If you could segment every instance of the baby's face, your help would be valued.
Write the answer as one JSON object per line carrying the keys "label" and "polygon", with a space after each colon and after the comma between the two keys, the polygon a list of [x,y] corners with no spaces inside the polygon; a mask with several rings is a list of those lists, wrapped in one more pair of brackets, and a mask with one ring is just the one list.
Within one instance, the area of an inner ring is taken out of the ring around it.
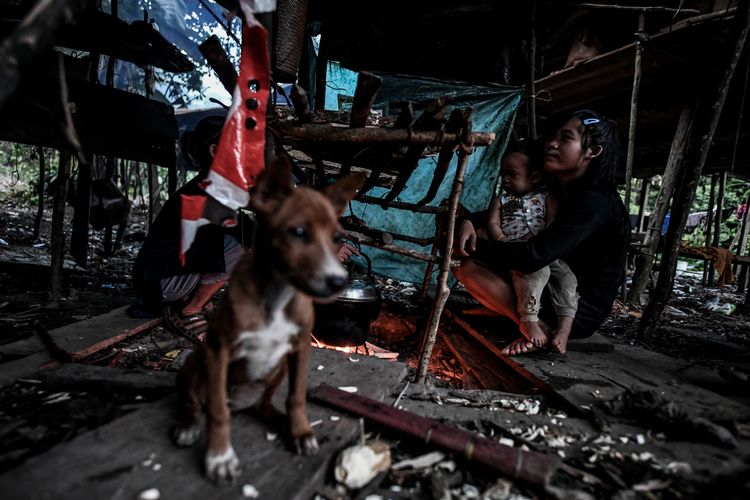
{"label": "baby's face", "polygon": [[531,191],[534,187],[534,181],[527,156],[521,153],[510,153],[503,158],[501,165],[502,188],[507,193],[515,195],[521,195]]}

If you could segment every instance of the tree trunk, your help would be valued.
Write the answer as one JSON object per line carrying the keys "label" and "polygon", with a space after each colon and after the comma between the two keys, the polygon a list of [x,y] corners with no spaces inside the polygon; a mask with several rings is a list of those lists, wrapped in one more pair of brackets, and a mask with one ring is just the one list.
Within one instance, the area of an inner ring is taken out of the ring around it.
{"label": "tree trunk", "polygon": [[39,159],[39,177],[37,189],[38,202],[37,206],[37,210],[34,223],[33,240],[36,241],[40,238],[41,226],[44,210],[45,179],[46,173],[46,165],[44,148],[40,146],[37,146],[37,152]]}
{"label": "tree trunk", "polygon": [[65,240],[64,223],[70,162],[71,156],[68,151],[60,151],[57,176],[55,188],[50,239],[51,245],[50,286],[48,292],[48,305],[55,308],[59,306],[62,293],[63,269],[63,264],[65,252]]}
{"label": "tree trunk", "polygon": [[680,188],[679,197],[674,200],[669,228],[667,232],[663,257],[657,285],[639,324],[639,336],[653,334],[673,288],[680,241],[694,197],[697,185],[705,165],[735,71],[744,49],[750,29],[750,0],[739,0],[736,17],[730,45],[728,47],[731,52],[728,64],[717,87],[708,87],[718,89],[710,109],[699,109],[692,135],[695,139],[689,148],[688,165],[695,164],[694,168],[685,169]]}
{"label": "tree trunk", "polygon": [[643,245],[636,259],[636,267],[633,277],[629,295],[631,303],[640,303],[640,297],[645,290],[653,268],[656,252],[661,235],[661,230],[684,158],[687,146],[687,136],[693,118],[694,110],[692,104],[684,107],[681,113],[673,139],[666,167],[662,177],[662,184],[649,219],[649,223]]}

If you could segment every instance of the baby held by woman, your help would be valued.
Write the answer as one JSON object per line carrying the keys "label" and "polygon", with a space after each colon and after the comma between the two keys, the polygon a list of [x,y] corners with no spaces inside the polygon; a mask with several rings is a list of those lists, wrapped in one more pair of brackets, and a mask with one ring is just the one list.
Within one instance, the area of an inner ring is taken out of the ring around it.
{"label": "baby held by woman", "polygon": [[[545,190],[544,181],[545,176],[539,160],[530,152],[519,149],[506,153],[501,162],[502,195],[493,199],[490,209],[486,238],[495,241],[522,242],[544,230],[554,219],[558,205],[553,196]],[[578,305],[577,279],[566,263],[558,259],[535,272],[527,273],[511,270],[511,276],[516,296],[520,331],[537,348],[545,346],[550,336],[553,348],[560,352],[564,351]],[[539,318],[541,296],[546,285],[557,319],[555,331],[545,332],[540,325]]]}

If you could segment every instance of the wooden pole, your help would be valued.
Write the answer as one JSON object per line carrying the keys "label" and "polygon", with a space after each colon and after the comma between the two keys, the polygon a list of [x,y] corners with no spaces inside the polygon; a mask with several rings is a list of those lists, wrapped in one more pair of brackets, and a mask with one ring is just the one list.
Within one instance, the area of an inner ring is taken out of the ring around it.
{"label": "wooden pole", "polygon": [[[721,246],[721,227],[723,220],[723,211],[725,199],[725,194],[727,179],[727,171],[718,174],[719,182],[717,201],[717,209],[714,218],[714,228],[712,242],[712,246],[717,247]],[[709,262],[709,269],[708,282],[711,287],[713,285],[715,272],[713,265]]]}
{"label": "wooden pole", "polygon": [[536,109],[535,103],[536,95],[535,87],[536,45],[536,22],[537,0],[533,1],[531,9],[530,24],[529,47],[529,76],[527,106],[529,137],[535,141],[537,138]]}
{"label": "wooden pole", "polygon": [[[740,236],[737,249],[737,255],[743,256],[747,254],[746,247],[748,239],[748,233],[750,230],[750,193],[749,191],[745,204],[746,208],[744,213]],[[743,265],[737,280],[738,293],[744,291],[745,287],[746,276],[748,275],[748,265]]]}
{"label": "wooden pole", "polygon": [[625,174],[625,207],[630,214],[631,189],[634,158],[638,100],[641,78],[643,46],[645,23],[645,14],[641,13],[638,20],[638,30],[636,37],[633,84],[631,94],[628,136],[628,141]]}
{"label": "wooden pole", "polygon": [[700,11],[696,9],[677,9],[664,6],[639,6],[617,5],[608,4],[586,3],[574,3],[569,6],[582,9],[624,10],[626,11],[651,12],[660,12],[680,14],[686,15],[691,14],[700,14]]}
{"label": "wooden pole", "polygon": [[39,159],[39,171],[37,191],[38,201],[34,224],[33,239],[35,242],[40,238],[41,226],[44,210],[45,179],[46,175],[46,165],[44,148],[38,145],[36,148]]}
{"label": "wooden pole", "polygon": [[694,197],[696,188],[706,162],[736,68],[744,50],[750,29],[750,0],[739,0],[735,22],[728,48],[731,52],[728,63],[718,84],[709,86],[706,91],[716,89],[716,94],[710,109],[701,108],[694,132],[695,140],[691,141],[688,157],[695,164],[694,168],[685,168],[680,188],[680,196],[673,204],[672,216],[665,242],[661,269],[656,288],[645,310],[639,325],[639,337],[653,334],[673,288],[680,241]]}
{"label": "wooden pole", "polygon": [[[645,14],[641,12],[638,22],[638,30],[636,34],[636,39],[634,65],[634,75],[631,96],[627,152],[625,174],[625,207],[629,219],[630,215],[630,209],[635,143],[635,138],[637,118],[637,108],[641,77],[641,73],[643,46],[645,23]],[[628,265],[627,258],[623,275],[622,292],[622,298],[623,302],[627,302],[627,296],[628,290],[627,285]]]}
{"label": "wooden pole", "polygon": [[643,232],[644,228],[645,214],[645,210],[648,200],[650,194],[651,182],[651,178],[643,178],[642,181],[639,204],[639,211],[638,213],[636,231],[639,232]]}
{"label": "wooden pole", "polygon": [[[458,134],[427,130],[417,130],[386,128],[346,128],[320,124],[298,124],[291,122],[279,122],[271,125],[274,131],[279,134],[282,140],[292,142],[296,141],[328,143],[347,143],[351,144],[374,143],[394,143],[418,145],[439,145],[458,142],[461,138]],[[477,132],[472,134],[474,144],[478,146],[485,146],[491,144],[495,138],[495,134],[491,132]]]}
{"label": "wooden pole", "polygon": [[[711,180],[708,205],[707,210],[707,214],[704,246],[710,246],[712,241],[715,200],[717,177],[716,175],[711,175]],[[709,284],[709,269],[712,267],[709,261],[704,260],[703,265],[702,285],[705,287]]]}
{"label": "wooden pole", "polygon": [[669,206],[685,156],[688,142],[688,136],[694,113],[693,105],[686,105],[681,112],[672,142],[668,159],[662,178],[662,184],[649,220],[643,245],[636,259],[636,268],[633,276],[629,296],[632,303],[640,303],[640,297],[645,290],[653,268],[657,249],[661,236],[661,229],[668,210]]}
{"label": "wooden pole", "polygon": [[71,155],[66,151],[60,151],[54,197],[50,239],[51,245],[50,286],[48,292],[48,305],[55,308],[59,307],[62,294],[63,266],[65,251],[65,237],[64,224]]}
{"label": "wooden pole", "polygon": [[[451,261],[453,246],[456,217],[469,157],[472,146],[470,139],[460,146],[458,152],[458,164],[449,201],[449,209],[446,219],[445,237],[439,274],[437,282],[436,295],[429,321],[423,340],[418,371],[414,382],[421,383],[425,382],[432,352],[436,339],[441,315],[450,292],[447,284]],[[470,138],[471,118],[469,114],[467,121],[465,137]]]}

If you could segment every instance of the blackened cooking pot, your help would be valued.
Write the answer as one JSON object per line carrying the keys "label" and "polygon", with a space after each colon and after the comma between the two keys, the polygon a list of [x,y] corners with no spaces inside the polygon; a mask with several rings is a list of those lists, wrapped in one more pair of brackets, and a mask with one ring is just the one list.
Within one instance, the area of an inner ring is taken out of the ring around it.
{"label": "blackened cooking pot", "polygon": [[370,258],[363,254],[367,262],[367,276],[350,277],[346,286],[332,303],[315,304],[315,324],[313,334],[317,339],[325,344],[342,347],[360,346],[364,344],[370,328],[370,323],[380,315],[381,296],[372,279]]}

